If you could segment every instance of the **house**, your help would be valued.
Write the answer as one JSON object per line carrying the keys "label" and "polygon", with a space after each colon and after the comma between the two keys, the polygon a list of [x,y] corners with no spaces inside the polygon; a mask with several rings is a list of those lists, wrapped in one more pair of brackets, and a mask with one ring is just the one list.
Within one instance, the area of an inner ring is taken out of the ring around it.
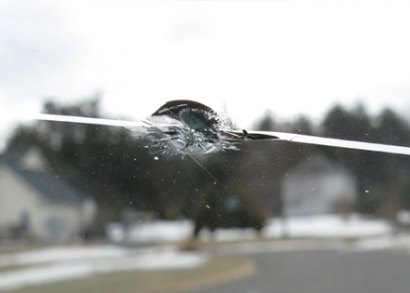
{"label": "house", "polygon": [[57,175],[52,173],[45,160],[38,148],[32,148],[25,150],[8,152],[0,155],[0,239],[22,237],[43,241],[64,241],[83,232],[94,220],[96,213],[96,203],[68,184]]}
{"label": "house", "polygon": [[350,211],[357,199],[356,182],[355,176],[346,169],[322,155],[315,155],[291,169],[281,180],[281,191],[283,203],[283,209],[286,216],[295,216],[321,214],[325,214],[338,212],[345,213]]}

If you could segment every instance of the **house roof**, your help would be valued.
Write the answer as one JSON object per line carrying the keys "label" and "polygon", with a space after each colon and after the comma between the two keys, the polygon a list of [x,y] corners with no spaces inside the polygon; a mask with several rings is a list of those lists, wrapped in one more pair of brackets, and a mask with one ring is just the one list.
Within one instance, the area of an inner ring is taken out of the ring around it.
{"label": "house roof", "polygon": [[352,173],[345,168],[339,165],[335,162],[322,155],[318,154],[320,155],[315,155],[309,158],[303,162],[295,166],[288,172],[288,176],[297,176],[309,174],[316,174],[339,173],[343,173],[348,174]]}
{"label": "house roof", "polygon": [[54,174],[47,168],[41,170],[28,168],[23,163],[24,156],[28,154],[28,150],[15,150],[17,151],[7,152],[0,155],[0,164],[5,164],[8,166],[24,180],[37,190],[46,200],[52,203],[59,204],[79,205],[86,196],[67,183],[61,178]]}

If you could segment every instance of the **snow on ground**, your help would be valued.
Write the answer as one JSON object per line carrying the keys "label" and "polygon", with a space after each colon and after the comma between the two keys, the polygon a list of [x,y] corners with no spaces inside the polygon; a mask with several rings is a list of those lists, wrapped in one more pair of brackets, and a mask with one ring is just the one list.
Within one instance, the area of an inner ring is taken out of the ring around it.
{"label": "snow on ground", "polygon": [[355,243],[353,247],[350,247],[350,251],[376,250],[385,250],[392,249],[401,250],[405,250],[410,252],[410,233],[401,233],[399,234],[387,236],[389,235],[378,237],[361,239]]}
{"label": "snow on ground", "polygon": [[[266,225],[261,232],[261,236],[268,239],[275,238],[281,238],[285,234],[290,237],[329,238],[359,238],[386,235],[393,232],[393,227],[388,221],[379,219],[368,219],[358,215],[352,215],[346,218],[343,218],[337,215],[322,215],[318,216],[309,216],[289,218],[285,220],[278,218],[273,218],[268,220]],[[125,241],[131,243],[147,243],[178,242],[186,240],[192,235],[193,223],[187,220],[181,221],[159,221],[137,224],[129,228],[128,235],[120,223],[114,223],[110,225],[107,230],[107,234],[110,240],[115,243],[120,243]],[[260,235],[253,229],[238,229],[231,228],[227,229],[218,229],[211,235],[206,229],[200,233],[201,240],[206,241],[211,239],[217,241],[234,241],[251,240],[256,238]]]}
{"label": "snow on ground", "polygon": [[110,241],[114,243],[128,242],[133,243],[150,243],[173,242],[178,242],[189,238],[193,229],[193,222],[186,220],[181,220],[177,221],[156,221],[139,223],[129,227],[128,231],[119,223],[112,223],[107,226],[107,235]]}
{"label": "snow on ground", "polygon": [[50,262],[68,261],[68,260],[72,261],[85,258],[89,259],[112,258],[124,257],[128,254],[127,251],[120,247],[112,245],[106,245],[108,246],[86,247],[75,246],[69,247],[54,247],[18,253],[0,255],[0,266],[15,265],[28,265],[45,263]]}
{"label": "snow on ground", "polygon": [[94,246],[90,247],[60,247],[43,249],[26,252],[0,255],[0,267],[10,265],[24,265],[29,264],[32,266],[25,268],[17,269],[0,273],[0,291],[14,289],[28,286],[86,277],[97,274],[119,271],[136,270],[182,269],[196,267],[202,265],[207,259],[206,255],[199,253],[177,252],[173,250],[159,250],[150,249],[136,250],[112,246]]}
{"label": "snow on ground", "polygon": [[350,217],[344,218],[337,215],[323,215],[319,216],[312,216],[298,217],[286,219],[270,219],[263,232],[264,237],[269,238],[275,238],[280,237],[284,234],[291,237],[328,238],[361,238],[379,236],[389,234],[393,232],[393,226],[385,220],[379,219],[368,219],[358,215],[351,215]]}

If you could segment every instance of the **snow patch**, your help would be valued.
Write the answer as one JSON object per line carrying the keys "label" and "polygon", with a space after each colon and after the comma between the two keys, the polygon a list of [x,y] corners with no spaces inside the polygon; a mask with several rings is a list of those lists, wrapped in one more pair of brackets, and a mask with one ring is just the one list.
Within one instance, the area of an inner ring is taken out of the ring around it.
{"label": "snow patch", "polygon": [[319,216],[313,216],[297,217],[285,219],[270,219],[263,231],[263,236],[267,238],[274,238],[281,237],[284,235],[291,237],[329,238],[362,238],[386,235],[393,233],[393,227],[388,221],[380,219],[367,219],[358,215],[353,215],[347,218],[344,218],[337,215],[321,215]]}
{"label": "snow patch", "polygon": [[33,267],[19,269],[0,273],[0,290],[10,290],[30,286],[87,277],[97,274],[122,271],[135,270],[153,270],[176,269],[185,269],[199,266],[205,263],[207,259],[206,255],[198,253],[179,252],[171,250],[165,251],[142,251],[110,246],[97,246],[84,248],[78,247],[62,247],[45,249],[28,252],[2,255],[2,266],[8,265],[37,264]]}
{"label": "snow patch", "polygon": [[120,223],[112,223],[107,226],[107,235],[110,240],[115,243],[127,242],[132,243],[150,243],[173,242],[177,242],[188,239],[191,235],[193,228],[193,222],[186,220],[179,221],[157,221],[134,224],[127,229]]}

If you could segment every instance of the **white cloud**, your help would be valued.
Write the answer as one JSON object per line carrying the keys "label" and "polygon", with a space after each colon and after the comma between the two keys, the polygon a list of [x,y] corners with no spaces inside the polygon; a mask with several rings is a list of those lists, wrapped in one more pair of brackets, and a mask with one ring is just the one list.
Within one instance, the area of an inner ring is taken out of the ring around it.
{"label": "white cloud", "polygon": [[[89,1],[79,2],[65,1],[55,5],[50,2],[31,2],[21,2],[16,6],[11,5],[1,10],[2,20],[0,32],[10,42],[0,46],[0,58],[6,66],[0,73],[4,78],[0,86],[8,95],[21,98],[55,96],[61,101],[70,101],[99,92],[103,93],[104,103],[113,114],[127,112],[139,117],[148,115],[165,101],[180,98],[198,100],[220,111],[225,104],[229,114],[243,127],[247,127],[268,108],[281,117],[289,117],[304,113],[318,119],[324,111],[337,102],[352,106],[359,97],[375,112],[386,104],[400,109],[408,103],[410,60],[410,3],[406,1],[388,2],[282,2],[203,2]],[[376,94],[387,88],[392,90],[390,95]],[[13,66],[13,59],[20,61],[19,66]]]}
{"label": "white cloud", "polygon": [[52,77],[61,73],[69,68],[69,62],[75,52],[74,45],[60,33],[55,30],[57,23],[56,16],[44,10],[38,8],[16,7],[11,7],[0,10],[0,17],[2,21],[0,25],[0,36],[2,40],[2,47],[0,53],[0,62],[2,66],[0,73],[0,87],[14,99],[27,99],[40,96],[46,94],[48,83]]}

